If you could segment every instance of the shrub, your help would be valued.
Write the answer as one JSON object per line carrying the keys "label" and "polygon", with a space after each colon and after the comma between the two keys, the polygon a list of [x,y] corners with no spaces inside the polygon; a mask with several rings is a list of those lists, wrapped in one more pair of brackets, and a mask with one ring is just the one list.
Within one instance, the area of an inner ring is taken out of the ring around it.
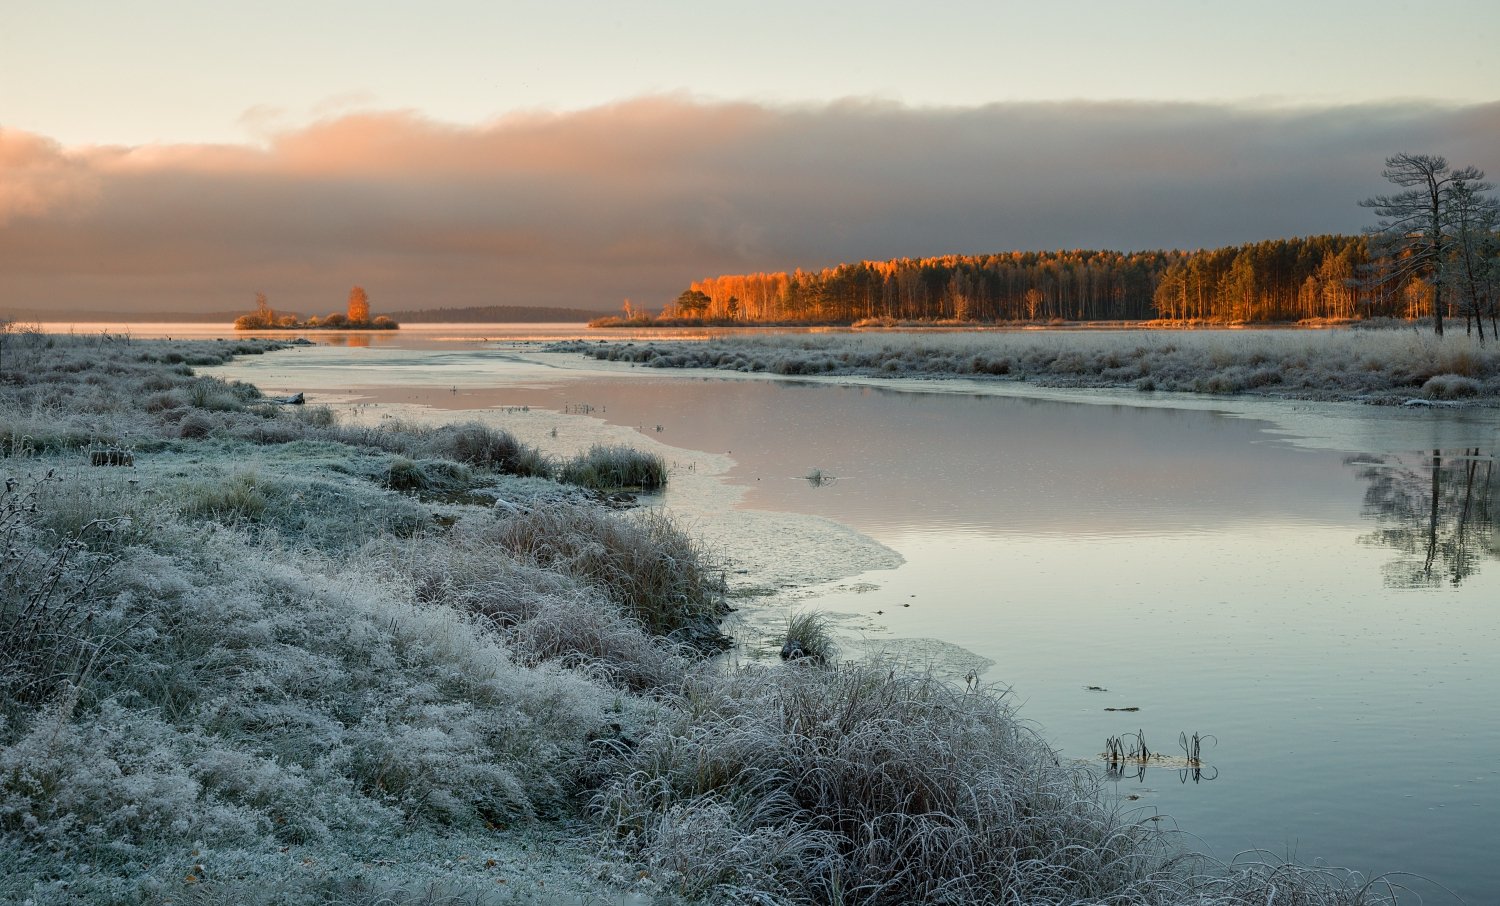
{"label": "shrub", "polygon": [[237,411],[243,408],[243,400],[220,381],[209,379],[203,379],[194,382],[187,387],[187,401],[194,407],[211,411]]}
{"label": "shrub", "polygon": [[507,431],[490,427],[478,422],[469,422],[464,424],[443,426],[431,432],[422,443],[423,450],[430,455],[522,476],[550,477],[552,471],[550,463],[534,448],[524,444]]}
{"label": "shrub", "polygon": [[560,481],[602,491],[625,490],[653,491],[665,486],[667,479],[667,465],[662,457],[622,445],[604,445],[596,444],[563,465],[558,476]]}
{"label": "shrub", "polygon": [[789,618],[780,654],[781,658],[788,661],[805,661],[812,664],[823,665],[830,663],[836,651],[826,615],[815,611],[805,611],[794,614]]}
{"label": "shrub", "polygon": [[22,710],[50,699],[63,684],[79,682],[97,665],[104,648],[93,627],[94,610],[104,598],[112,558],[89,548],[115,533],[116,519],[90,519],[67,531],[54,531],[51,485],[62,482],[50,470],[45,478],[9,479],[0,488],[0,627],[0,728]]}
{"label": "shrub", "polygon": [[240,472],[221,482],[200,484],[189,490],[182,508],[184,515],[209,518],[222,522],[256,521],[265,513],[267,506],[267,497],[257,476],[252,472]]}
{"label": "shrub", "polygon": [[828,902],[864,904],[1097,901],[1119,895],[1144,877],[1150,832],[1124,824],[1098,800],[1096,782],[1085,769],[1064,762],[1016,720],[1003,700],[988,693],[954,689],[929,677],[901,675],[879,667],[847,667],[832,671],[770,671],[751,667],[728,675],[704,674],[687,683],[668,718],[631,752],[621,752],[594,805],[621,838],[633,842],[649,865],[670,869],[678,893],[744,902]]}
{"label": "shrub", "polygon": [[217,426],[217,422],[211,417],[201,412],[191,412],[178,423],[178,436],[185,439],[200,439],[208,436]]}
{"label": "shrub", "polygon": [[533,665],[552,662],[571,668],[580,668],[617,686],[639,690],[676,685],[688,663],[680,650],[649,634],[644,627],[589,582],[560,569],[524,562],[475,531],[457,527],[445,538],[381,544],[375,554],[390,561],[397,574],[411,577],[418,600],[448,606],[478,617],[505,636],[522,662]]}
{"label": "shrub", "polygon": [[181,393],[174,391],[166,391],[156,393],[146,399],[142,405],[144,410],[152,413],[181,408],[187,405],[187,401]]}
{"label": "shrub", "polygon": [[1428,379],[1422,386],[1422,394],[1430,399],[1450,400],[1478,396],[1483,386],[1473,378],[1451,373],[1436,375]]}
{"label": "shrub", "polygon": [[397,456],[391,462],[388,468],[386,482],[387,486],[396,490],[424,490],[428,487],[427,478],[421,466],[406,457]]}
{"label": "shrub", "polygon": [[599,587],[614,602],[656,635],[676,637],[694,644],[714,644],[722,639],[715,627],[727,609],[722,597],[723,582],[708,554],[667,515],[655,509],[625,516],[589,506],[562,506],[513,515],[490,530],[486,539],[537,564],[567,572]]}
{"label": "shrub", "polygon": [[312,427],[321,428],[332,427],[336,422],[336,415],[330,406],[303,406],[296,409],[296,417],[303,423]]}
{"label": "shrub", "polygon": [[472,477],[468,468],[461,464],[444,460],[427,460],[415,461],[403,456],[396,456],[391,461],[386,474],[386,486],[395,490],[429,493],[452,493],[465,489],[471,484]]}

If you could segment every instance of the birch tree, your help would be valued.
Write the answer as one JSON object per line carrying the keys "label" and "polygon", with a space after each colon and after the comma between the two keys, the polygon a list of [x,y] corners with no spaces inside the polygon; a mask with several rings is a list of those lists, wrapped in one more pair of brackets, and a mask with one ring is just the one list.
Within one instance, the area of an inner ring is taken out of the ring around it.
{"label": "birch tree", "polygon": [[370,319],[370,307],[367,293],[362,287],[356,286],[351,289],[348,300],[346,317],[349,322],[357,324],[367,324]]}

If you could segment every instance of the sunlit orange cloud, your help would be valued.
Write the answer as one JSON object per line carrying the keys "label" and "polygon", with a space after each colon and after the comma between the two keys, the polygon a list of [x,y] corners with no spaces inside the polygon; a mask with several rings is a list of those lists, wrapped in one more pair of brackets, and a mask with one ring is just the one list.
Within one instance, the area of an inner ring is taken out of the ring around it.
{"label": "sunlit orange cloud", "polygon": [[1199,105],[1079,102],[932,109],[857,100],[792,108],[655,96],[574,112],[520,112],[480,125],[447,125],[411,111],[354,114],[268,134],[246,145],[61,146],[42,136],[0,128],[0,313],[44,314],[55,308],[219,311],[245,307],[263,290],[277,307],[314,312],[335,309],[351,284],[364,285],[378,309],[505,304],[617,309],[624,296],[646,307],[661,305],[697,278],[723,273],[825,266],[845,260],[1014,249],[1199,247],[1310,233],[1358,230],[1367,217],[1353,202],[1381,190],[1383,156],[1403,149],[1442,153],[1457,161],[1500,170],[1500,105],[1448,108],[1412,105],[1280,110]]}
{"label": "sunlit orange cloud", "polygon": [[60,209],[70,208],[95,200],[98,188],[98,178],[85,162],[67,154],[57,143],[40,136],[0,128],[0,228],[19,216],[42,216]]}

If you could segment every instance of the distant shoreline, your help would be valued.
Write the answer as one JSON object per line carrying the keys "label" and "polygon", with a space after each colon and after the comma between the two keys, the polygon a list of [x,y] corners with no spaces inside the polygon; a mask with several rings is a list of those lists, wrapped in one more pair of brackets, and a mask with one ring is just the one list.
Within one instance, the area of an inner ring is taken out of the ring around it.
{"label": "distant shoreline", "polygon": [[1026,383],[1043,387],[1120,389],[1321,401],[1341,401],[1402,407],[1500,407],[1500,351],[1457,333],[1439,338],[1414,330],[1221,329],[1192,331],[1118,330],[865,331],[861,330],[790,333],[733,333],[693,342],[652,338],[635,342],[577,341],[554,344],[553,350],[651,368],[691,368],[777,375],[909,379],[958,379]]}
{"label": "distant shoreline", "polygon": [[[532,306],[485,306],[477,307],[390,311],[387,316],[403,324],[445,324],[582,323],[602,317],[606,312],[579,309]],[[37,308],[0,309],[0,321],[53,323],[164,324],[213,324],[221,322],[227,327],[246,312],[242,309],[195,312],[156,311],[135,313],[85,309],[53,311]],[[299,312],[284,312],[301,320],[307,319]]]}

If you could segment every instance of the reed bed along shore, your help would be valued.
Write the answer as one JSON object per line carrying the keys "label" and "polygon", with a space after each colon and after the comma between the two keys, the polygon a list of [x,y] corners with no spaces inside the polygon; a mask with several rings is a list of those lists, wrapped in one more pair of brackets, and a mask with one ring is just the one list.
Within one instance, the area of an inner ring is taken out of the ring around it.
{"label": "reed bed along shore", "polygon": [[1500,404],[1500,344],[1481,345],[1476,339],[1451,333],[1443,339],[1411,330],[1081,331],[1027,331],[971,333],[777,333],[725,336],[702,342],[573,342],[553,347],[601,359],[661,368],[703,368],[788,375],[833,375],[1026,381],[1053,387],[1101,387],[1216,394],[1243,394],[1328,401],[1345,400],[1382,404]]}
{"label": "reed bed along shore", "polygon": [[658,511],[613,511],[491,424],[346,426],[328,409],[270,403],[253,387],[195,374],[193,368],[272,349],[269,344],[154,342],[0,333],[0,890],[0,901],[39,904],[195,904],[619,902],[622,891],[663,902],[818,904],[972,903],[1341,904],[1388,902],[1389,890],[1345,874],[1280,865],[1213,866],[1187,856],[1151,822],[1131,822],[1101,796],[1098,771],[1060,758],[1016,719],[1004,696],[879,667],[799,659],[782,667],[733,669],[707,659],[699,632],[724,613],[715,558]]}

